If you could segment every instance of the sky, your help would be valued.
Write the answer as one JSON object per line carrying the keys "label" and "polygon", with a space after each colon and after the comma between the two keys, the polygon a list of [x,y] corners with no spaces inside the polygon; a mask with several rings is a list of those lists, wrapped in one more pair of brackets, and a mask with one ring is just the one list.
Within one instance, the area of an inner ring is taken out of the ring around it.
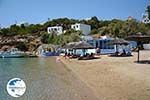
{"label": "sky", "polygon": [[0,0],[0,27],[7,27],[11,25],[16,23],[27,22],[31,24],[47,22],[48,18],[52,19],[61,18],[68,17],[66,18],[80,19],[84,19],[89,18],[93,16],[97,16],[100,20],[110,20],[116,18],[122,19],[124,20],[128,18],[128,16],[131,16],[139,20],[141,20],[142,16],[142,13],[144,13],[146,8],[149,3],[150,5],[150,0]]}

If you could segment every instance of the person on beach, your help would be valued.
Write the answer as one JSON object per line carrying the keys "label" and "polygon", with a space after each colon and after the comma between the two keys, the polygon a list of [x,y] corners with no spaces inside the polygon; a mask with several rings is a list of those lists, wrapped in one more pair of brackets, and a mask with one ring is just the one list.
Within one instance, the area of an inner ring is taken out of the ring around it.
{"label": "person on beach", "polygon": [[96,54],[99,55],[100,55],[101,51],[100,48],[96,48]]}
{"label": "person on beach", "polygon": [[67,59],[67,52],[65,52],[65,56],[64,54],[65,59]]}
{"label": "person on beach", "polygon": [[61,60],[58,56],[56,59],[56,63],[62,62],[61,61]]}

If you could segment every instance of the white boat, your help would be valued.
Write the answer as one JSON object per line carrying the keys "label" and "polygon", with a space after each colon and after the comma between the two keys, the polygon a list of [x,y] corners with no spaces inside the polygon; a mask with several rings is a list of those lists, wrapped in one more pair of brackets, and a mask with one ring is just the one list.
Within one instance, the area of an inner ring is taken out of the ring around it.
{"label": "white boat", "polygon": [[17,50],[19,49],[16,48],[12,48],[11,50],[7,51],[1,51],[0,54],[0,58],[15,58],[24,57],[25,54],[22,52]]}

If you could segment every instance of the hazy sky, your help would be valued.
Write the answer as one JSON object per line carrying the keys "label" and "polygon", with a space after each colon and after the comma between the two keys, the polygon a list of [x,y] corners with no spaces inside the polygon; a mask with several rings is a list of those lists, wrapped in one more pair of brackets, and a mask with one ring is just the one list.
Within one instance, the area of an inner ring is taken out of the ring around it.
{"label": "hazy sky", "polygon": [[46,22],[48,18],[52,19],[56,18],[60,18],[65,17],[79,19],[89,18],[93,16],[97,16],[100,19],[104,19],[102,20],[109,19],[118,18],[123,19],[127,19],[128,16],[132,16],[137,19],[140,20],[141,20],[142,14],[145,11],[146,7],[150,1],[150,0],[0,0],[0,23],[1,27],[5,27],[15,23],[15,20],[17,23],[24,22],[35,23],[39,23]]}

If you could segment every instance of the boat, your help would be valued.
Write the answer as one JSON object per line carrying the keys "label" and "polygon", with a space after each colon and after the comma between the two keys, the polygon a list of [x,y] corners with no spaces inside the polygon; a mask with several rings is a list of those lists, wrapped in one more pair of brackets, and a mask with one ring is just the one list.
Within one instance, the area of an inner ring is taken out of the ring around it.
{"label": "boat", "polygon": [[17,58],[24,57],[25,56],[24,52],[18,51],[18,49],[16,48],[11,48],[10,50],[6,51],[0,51],[0,58]]}

